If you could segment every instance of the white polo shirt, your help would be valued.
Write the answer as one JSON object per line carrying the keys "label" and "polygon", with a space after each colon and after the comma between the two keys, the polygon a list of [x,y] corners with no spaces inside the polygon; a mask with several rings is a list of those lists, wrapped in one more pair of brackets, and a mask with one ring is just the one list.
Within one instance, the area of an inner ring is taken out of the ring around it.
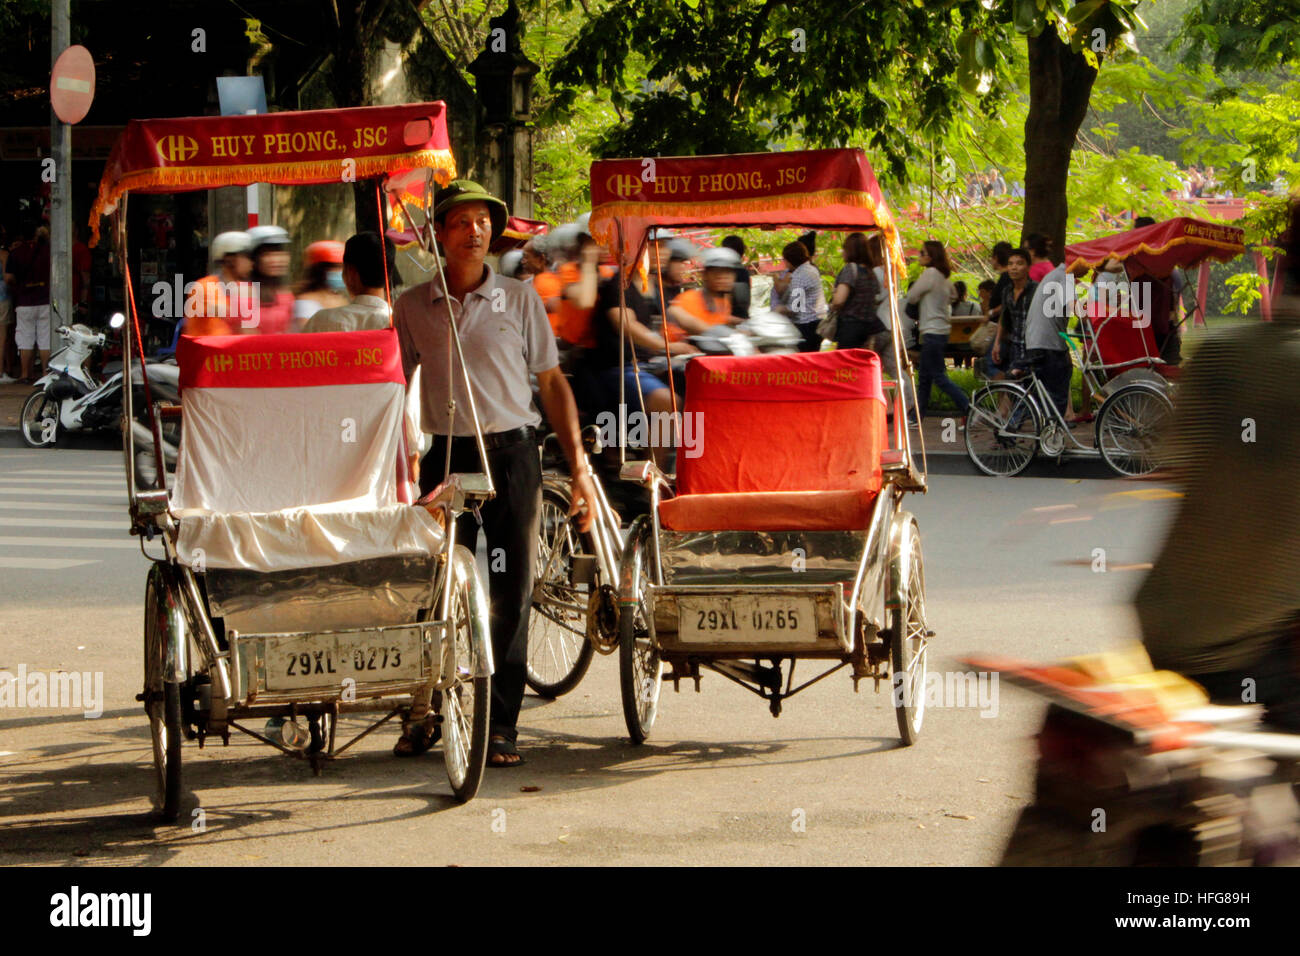
{"label": "white polo shirt", "polygon": [[[451,298],[481,426],[487,435],[540,424],[542,418],[534,406],[529,376],[558,367],[559,361],[554,335],[541,300],[531,285],[499,275],[485,265],[486,279],[460,301]],[[398,299],[393,315],[408,383],[417,365],[421,370],[421,429],[430,434],[448,434],[448,353],[451,348],[448,313],[441,282],[434,279],[411,288]],[[457,407],[452,435],[473,436],[473,426],[458,360],[453,360],[451,391]]]}
{"label": "white polo shirt", "polygon": [[390,322],[389,307],[384,298],[365,294],[356,296],[348,305],[330,308],[319,309],[308,319],[303,328],[303,332],[336,332],[381,329],[389,327]]}

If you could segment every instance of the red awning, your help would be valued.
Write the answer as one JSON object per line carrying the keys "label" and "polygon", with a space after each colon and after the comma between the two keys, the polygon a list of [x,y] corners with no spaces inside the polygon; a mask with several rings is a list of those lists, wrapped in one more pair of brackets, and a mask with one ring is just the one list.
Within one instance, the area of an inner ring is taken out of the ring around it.
{"label": "red awning", "polygon": [[[233,116],[213,116],[130,121],[109,158],[91,214],[92,244],[97,237],[100,217],[113,211],[120,196],[127,192],[174,193],[261,182],[285,185],[310,185],[345,182],[428,169],[439,183],[447,183],[456,175],[447,132],[445,103],[429,103]],[[425,176],[408,177],[404,188],[413,193],[424,185]]]}
{"label": "red awning", "polygon": [[494,254],[499,254],[512,249],[520,248],[531,238],[546,234],[550,228],[547,223],[520,217],[510,216],[503,232],[491,245],[489,251]]}
{"label": "red awning", "polygon": [[621,224],[623,261],[633,263],[651,227],[710,226],[804,228],[850,231],[880,230],[900,276],[905,266],[896,225],[862,149],[831,149],[774,153],[602,160],[593,164],[591,172],[592,211],[589,227],[594,237],[608,248],[615,250],[619,243],[615,219]]}
{"label": "red awning", "polygon": [[1066,267],[1072,271],[1102,266],[1110,257],[1122,260],[1130,277],[1149,275],[1159,278],[1168,277],[1176,267],[1189,268],[1207,259],[1225,262],[1245,253],[1244,232],[1241,228],[1185,217],[1180,217],[1151,225],[1067,246],[1065,253]]}

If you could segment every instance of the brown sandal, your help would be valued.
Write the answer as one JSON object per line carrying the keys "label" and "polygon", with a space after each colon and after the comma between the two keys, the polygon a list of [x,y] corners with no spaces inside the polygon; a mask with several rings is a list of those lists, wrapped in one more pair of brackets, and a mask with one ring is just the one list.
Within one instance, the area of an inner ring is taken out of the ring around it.
{"label": "brown sandal", "polygon": [[[489,741],[488,766],[496,768],[511,768],[523,765],[525,761],[519,753],[515,742],[502,736],[492,736]],[[508,759],[511,757],[518,758],[513,760]],[[493,760],[499,756],[499,760]]]}
{"label": "brown sandal", "polygon": [[402,735],[393,747],[393,755],[397,757],[413,757],[421,755],[426,752],[441,739],[441,727],[430,718],[424,722],[405,725]]}

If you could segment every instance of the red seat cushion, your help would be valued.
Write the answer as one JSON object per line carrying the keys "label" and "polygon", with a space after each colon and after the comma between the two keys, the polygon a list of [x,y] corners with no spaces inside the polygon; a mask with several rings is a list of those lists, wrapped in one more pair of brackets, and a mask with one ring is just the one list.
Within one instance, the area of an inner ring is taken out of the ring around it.
{"label": "red seat cushion", "polygon": [[840,490],[836,491],[797,491],[725,493],[684,495],[661,502],[659,512],[660,522],[666,529],[680,532],[722,530],[765,531],[865,530],[870,521],[877,492],[865,490]]}
{"label": "red seat cushion", "polygon": [[878,357],[870,351],[857,349],[808,354],[695,358],[687,367],[684,410],[692,419],[699,454],[692,458],[683,449],[678,458],[678,496],[661,504],[660,519],[671,530],[828,530],[865,528],[882,479],[881,458],[886,436],[885,410]]}

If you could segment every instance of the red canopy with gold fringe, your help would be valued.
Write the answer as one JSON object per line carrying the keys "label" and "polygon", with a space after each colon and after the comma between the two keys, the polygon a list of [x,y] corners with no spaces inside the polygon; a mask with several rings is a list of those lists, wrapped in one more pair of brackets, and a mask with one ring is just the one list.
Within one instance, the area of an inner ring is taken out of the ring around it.
{"label": "red canopy with gold fringe", "polygon": [[633,263],[651,227],[707,226],[796,227],[852,231],[880,230],[900,276],[904,268],[902,249],[896,225],[865,155],[860,149],[827,149],[771,153],[602,160],[593,164],[591,172],[592,211],[589,228],[594,238],[613,251],[619,246],[615,219],[622,223],[622,261]]}
{"label": "red canopy with gold fringe", "polygon": [[[100,217],[113,211],[120,196],[127,192],[172,193],[262,182],[284,185],[310,185],[345,182],[429,168],[439,183],[448,183],[456,174],[446,126],[446,105],[441,102],[246,115],[131,120],[111,152],[90,217],[93,245],[98,237]],[[406,190],[414,195],[415,183],[423,187],[423,177],[408,177]]]}
{"label": "red canopy with gold fringe", "polygon": [[1244,231],[1238,227],[1186,217],[1180,217],[1104,237],[1066,246],[1065,263],[1072,272],[1088,267],[1098,268],[1111,258],[1122,260],[1131,279],[1149,275],[1158,278],[1168,277],[1176,267],[1189,268],[1207,259],[1227,262],[1245,252]]}

